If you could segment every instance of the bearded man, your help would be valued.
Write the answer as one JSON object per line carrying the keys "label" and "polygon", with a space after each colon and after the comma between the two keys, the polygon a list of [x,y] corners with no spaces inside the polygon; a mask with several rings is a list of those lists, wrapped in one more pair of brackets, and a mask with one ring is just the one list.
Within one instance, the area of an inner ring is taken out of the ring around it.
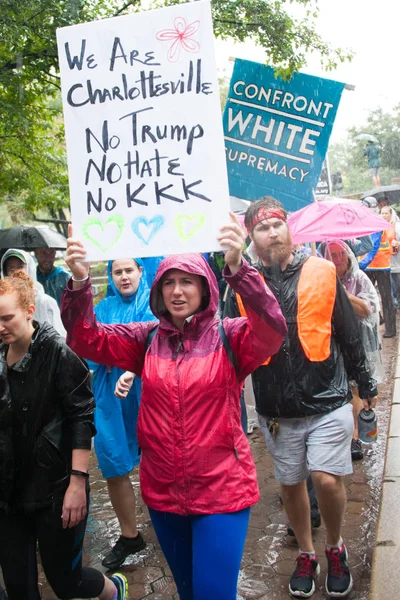
{"label": "bearded man", "polygon": [[[251,204],[245,216],[245,225],[260,261],[255,266],[276,297],[287,320],[288,334],[280,350],[252,374],[257,411],[268,449],[274,461],[275,475],[282,485],[281,497],[299,545],[299,552],[296,568],[290,580],[289,591],[295,597],[309,597],[315,592],[315,579],[319,571],[318,559],[314,550],[311,534],[310,507],[305,480],[310,472],[316,489],[321,514],[326,526],[326,553],[328,564],[326,591],[330,597],[346,597],[352,587],[352,579],[347,561],[347,551],[341,536],[341,531],[346,501],[343,477],[352,473],[351,446],[353,423],[349,378],[357,381],[361,398],[371,406],[375,405],[377,392],[376,383],[368,371],[364,350],[359,337],[355,313],[344,289],[336,275],[334,265],[322,259],[294,251],[290,232],[286,222],[287,214],[280,203],[269,196]],[[236,297],[238,308],[244,314],[240,298]]]}

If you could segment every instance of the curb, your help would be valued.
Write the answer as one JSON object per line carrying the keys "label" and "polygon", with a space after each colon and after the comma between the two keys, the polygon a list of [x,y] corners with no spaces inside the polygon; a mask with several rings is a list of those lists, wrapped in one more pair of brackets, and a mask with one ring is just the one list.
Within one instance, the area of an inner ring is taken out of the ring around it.
{"label": "curb", "polygon": [[379,600],[392,597],[400,593],[400,582],[396,575],[400,560],[400,521],[397,517],[400,501],[400,370],[400,356],[398,343],[397,352],[397,359],[391,408],[383,481],[381,500],[371,572],[370,600]]}

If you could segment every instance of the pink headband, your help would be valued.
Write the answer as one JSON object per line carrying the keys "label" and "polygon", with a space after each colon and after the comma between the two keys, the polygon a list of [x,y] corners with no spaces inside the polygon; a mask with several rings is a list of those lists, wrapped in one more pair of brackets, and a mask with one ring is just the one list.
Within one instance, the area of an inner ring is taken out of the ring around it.
{"label": "pink headband", "polygon": [[259,222],[273,218],[277,218],[286,222],[286,217],[284,213],[281,209],[277,208],[267,208],[264,206],[262,206],[255,215],[252,220],[247,227],[248,232],[252,232],[254,228]]}

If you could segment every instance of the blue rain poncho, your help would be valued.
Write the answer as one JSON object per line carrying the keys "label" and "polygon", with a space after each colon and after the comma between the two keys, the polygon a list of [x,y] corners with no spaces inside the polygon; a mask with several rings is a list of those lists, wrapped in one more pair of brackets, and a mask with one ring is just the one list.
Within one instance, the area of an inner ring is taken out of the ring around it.
{"label": "blue rain poncho", "polygon": [[147,257],[141,259],[143,263],[144,269],[146,273],[147,282],[150,289],[152,285],[158,268],[160,264],[165,257],[166,256],[158,256],[154,257]]}
{"label": "blue rain poncho", "polygon": [[[108,478],[125,475],[130,472],[139,461],[139,455],[136,430],[140,399],[141,379],[135,377],[132,387],[126,398],[122,399],[117,398],[114,393],[117,381],[124,371],[115,367],[100,365],[90,362],[89,366],[93,371],[93,390],[96,404],[95,415],[95,423],[97,434],[94,439],[95,450],[103,477]],[[143,271],[139,286],[135,294],[124,298],[117,289],[111,277],[112,260],[108,264],[108,282],[113,294],[103,299],[95,308],[96,317],[99,322],[107,324],[124,324],[132,322],[149,321],[156,320],[149,306],[149,299],[150,291],[147,284],[146,273]],[[138,265],[144,267],[141,259],[135,259]]]}
{"label": "blue rain poncho", "polygon": [[54,266],[50,273],[46,274],[41,273],[37,266],[37,281],[42,284],[44,289],[45,293],[54,298],[59,306],[60,306],[61,297],[65,289],[67,283],[70,277],[70,275],[63,267],[59,266]]}

